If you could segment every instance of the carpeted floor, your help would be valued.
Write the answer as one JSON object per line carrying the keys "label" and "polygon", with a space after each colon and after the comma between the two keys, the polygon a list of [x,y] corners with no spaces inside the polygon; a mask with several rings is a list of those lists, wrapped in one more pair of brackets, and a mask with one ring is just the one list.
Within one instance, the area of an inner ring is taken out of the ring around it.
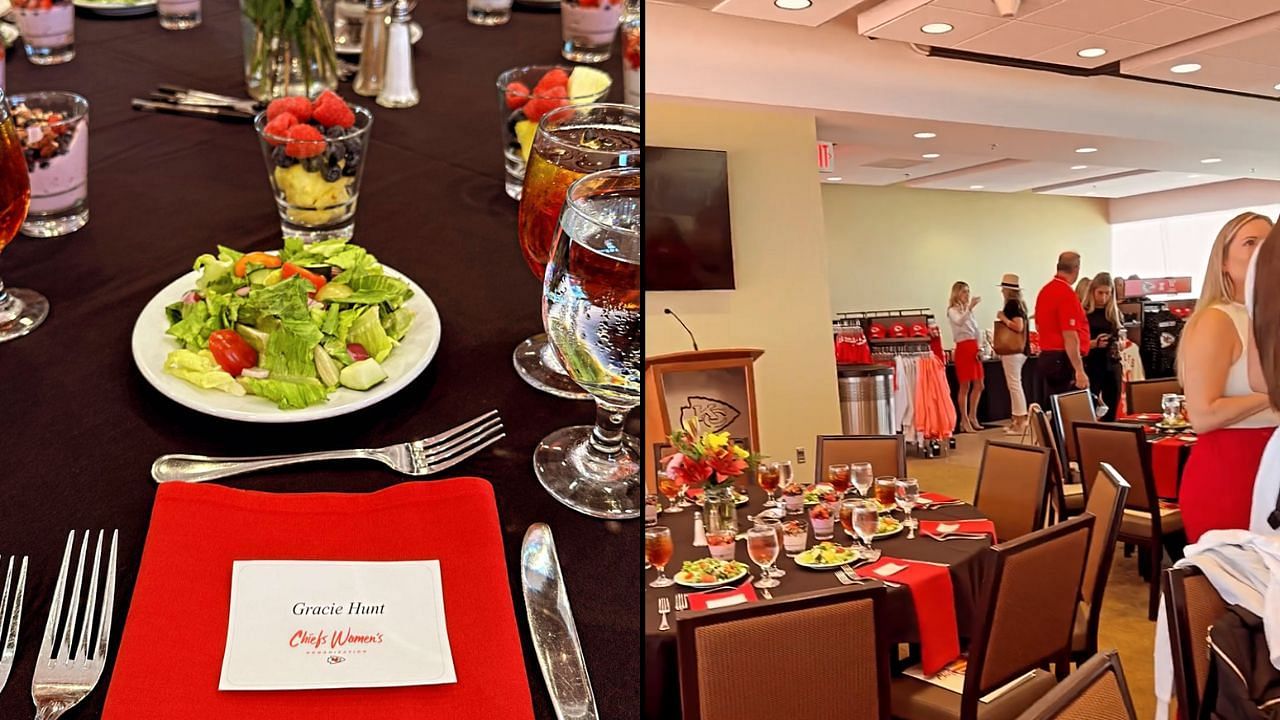
{"label": "carpeted floor", "polygon": [[[1138,573],[1136,556],[1127,559],[1117,547],[1104,601],[1099,634],[1099,649],[1118,649],[1139,719],[1153,718],[1155,705],[1153,673],[1153,651],[1155,623],[1147,620],[1148,587]],[[984,443],[989,440],[1018,441],[1005,435],[1003,429],[987,431],[977,435],[959,435],[956,448],[940,458],[925,459],[908,452],[908,473],[919,480],[922,489],[939,492],[966,500],[972,499]]]}

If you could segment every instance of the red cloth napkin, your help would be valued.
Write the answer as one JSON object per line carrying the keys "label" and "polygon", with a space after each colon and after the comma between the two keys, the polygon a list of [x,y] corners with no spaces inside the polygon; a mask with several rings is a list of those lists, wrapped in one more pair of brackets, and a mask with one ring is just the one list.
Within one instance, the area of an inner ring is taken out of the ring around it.
{"label": "red cloth napkin", "polygon": [[919,531],[924,534],[945,535],[937,526],[944,524],[957,524],[960,528],[950,531],[956,533],[985,533],[990,535],[992,542],[996,542],[995,524],[989,519],[969,519],[967,520],[920,520],[920,526]]}
{"label": "red cloth napkin", "polygon": [[919,492],[919,498],[928,503],[944,503],[953,502],[957,499],[939,493],[931,492]]}
{"label": "red cloth napkin", "polygon": [[1169,437],[1154,442],[1151,447],[1152,459],[1152,469],[1157,496],[1164,498],[1178,498],[1178,481],[1182,448],[1191,444],[1177,437]]}
{"label": "red cloth napkin", "polygon": [[[922,669],[926,674],[933,675],[958,656],[960,652],[953,586],[949,569],[944,566],[883,556],[879,562],[856,568],[858,576],[886,580],[907,586],[911,593],[915,609],[918,629],[921,641]],[[876,569],[887,564],[906,565],[906,569],[883,578],[875,573]]]}
{"label": "red cloth napkin", "polygon": [[[145,547],[102,717],[108,720],[279,720],[283,718],[502,718],[533,719],[531,699],[508,579],[498,518],[491,485],[478,477],[406,483],[370,494],[321,493],[279,494],[241,490],[210,484],[168,483],[158,488]],[[390,688],[219,692],[218,685],[226,640],[233,561],[250,559],[371,561],[439,559],[448,629],[457,684]]]}
{"label": "red cloth napkin", "polygon": [[707,609],[707,602],[713,600],[721,600],[737,596],[744,597],[746,602],[757,602],[757,596],[754,588],[750,582],[745,582],[733,590],[714,592],[693,593],[689,594],[688,599],[690,610],[698,611]]}

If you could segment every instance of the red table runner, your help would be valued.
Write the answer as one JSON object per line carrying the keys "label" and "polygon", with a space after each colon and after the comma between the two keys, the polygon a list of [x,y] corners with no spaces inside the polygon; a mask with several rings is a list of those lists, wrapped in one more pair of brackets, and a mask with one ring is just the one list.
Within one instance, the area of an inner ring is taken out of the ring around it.
{"label": "red table runner", "polygon": [[994,523],[988,519],[969,519],[965,520],[920,520],[919,532],[923,534],[944,535],[945,533],[938,529],[940,525],[959,525],[959,529],[951,530],[952,533],[986,533],[991,537],[993,543],[997,541]]}
{"label": "red table runner", "polygon": [[732,598],[743,598],[743,602],[756,602],[757,596],[754,588],[749,581],[732,590],[713,592],[692,593],[688,595],[689,609],[695,611],[706,610],[708,601],[720,601]]}
{"label": "red table runner", "polygon": [[[378,492],[363,494],[331,493],[282,494],[248,491],[209,484],[169,483],[158,487],[143,555],[102,717],[108,720],[279,720],[283,718],[421,718],[532,720],[532,704],[504,557],[501,530],[490,483],[476,477],[399,484]],[[372,561],[438,559],[457,684],[389,688],[219,692],[218,687],[227,630],[233,561],[250,559]]]}
{"label": "red table runner", "polygon": [[[903,584],[911,591],[921,643],[922,669],[927,674],[935,674],[960,654],[958,631],[953,587],[949,569],[944,566],[885,556],[875,563],[857,568],[859,577],[880,579]],[[905,569],[883,578],[874,571],[889,564],[906,565]]]}
{"label": "red table runner", "polygon": [[1183,447],[1192,444],[1178,437],[1169,437],[1154,441],[1151,445],[1151,457],[1153,478],[1157,494],[1160,498],[1177,498],[1181,456]]}

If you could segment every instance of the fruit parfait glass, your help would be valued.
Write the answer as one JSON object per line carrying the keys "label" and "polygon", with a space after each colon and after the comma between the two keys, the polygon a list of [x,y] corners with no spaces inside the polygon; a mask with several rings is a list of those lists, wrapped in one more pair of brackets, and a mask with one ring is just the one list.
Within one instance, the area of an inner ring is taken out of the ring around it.
{"label": "fruit parfait glass", "polygon": [[300,237],[307,242],[337,238],[350,239],[354,231],[354,219],[373,117],[365,108],[348,104],[338,94],[325,90],[313,101],[299,95],[276,99],[254,121],[266,162],[285,237]]}
{"label": "fruit parfait glass", "polygon": [[809,515],[813,528],[815,540],[829,540],[833,537],[834,531],[834,516],[829,506],[824,503],[820,503],[810,508]]}
{"label": "fruit parfait glass", "polygon": [[640,95],[641,51],[640,43],[641,23],[639,14],[635,14],[623,22],[621,33],[623,48],[623,63],[624,103],[640,107],[641,101]]}
{"label": "fruit parfait glass", "polygon": [[784,487],[782,493],[787,515],[798,515],[803,513],[804,509],[804,489],[799,483],[790,483]]}
{"label": "fruit parfait glass", "polygon": [[804,520],[790,520],[783,523],[783,541],[784,551],[787,556],[793,558],[806,550],[808,535],[807,528]]}
{"label": "fruit parfait glass", "polygon": [[706,533],[707,542],[710,555],[715,559],[727,562],[733,561],[735,556],[736,542],[736,533],[732,530],[713,530]]}
{"label": "fruit parfait glass", "polygon": [[74,24],[75,14],[72,0],[14,0],[12,5],[27,57],[30,62],[37,65],[51,65],[69,62],[74,58]]}
{"label": "fruit parfait glass", "polygon": [[87,205],[88,143],[88,101],[80,95],[61,91],[46,91],[14,95],[10,97],[15,125],[23,146],[31,187],[30,209],[22,226],[22,233],[30,237],[55,237],[69,234],[83,227],[90,219]]}
{"label": "fruit parfait glass", "polygon": [[525,169],[531,151],[539,120],[549,111],[562,106],[594,103],[604,98],[611,89],[612,80],[608,74],[594,68],[545,65],[531,65],[509,69],[498,76],[497,85],[499,105],[502,121],[502,136],[505,165],[505,189],[508,196],[516,200],[521,198]]}
{"label": "fruit parfait glass", "polygon": [[598,63],[609,59],[612,52],[613,39],[618,30],[625,0],[561,0],[561,14],[563,45],[561,53],[564,58],[573,62]]}

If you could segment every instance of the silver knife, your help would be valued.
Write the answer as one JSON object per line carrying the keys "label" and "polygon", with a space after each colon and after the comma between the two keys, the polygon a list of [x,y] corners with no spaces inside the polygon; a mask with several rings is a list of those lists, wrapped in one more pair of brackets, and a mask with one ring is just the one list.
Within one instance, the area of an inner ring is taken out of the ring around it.
{"label": "silver knife", "polygon": [[521,552],[521,575],[528,622],[542,673],[559,720],[599,720],[594,698],[556,553],[553,537],[549,527],[542,523],[535,523],[526,531]]}

